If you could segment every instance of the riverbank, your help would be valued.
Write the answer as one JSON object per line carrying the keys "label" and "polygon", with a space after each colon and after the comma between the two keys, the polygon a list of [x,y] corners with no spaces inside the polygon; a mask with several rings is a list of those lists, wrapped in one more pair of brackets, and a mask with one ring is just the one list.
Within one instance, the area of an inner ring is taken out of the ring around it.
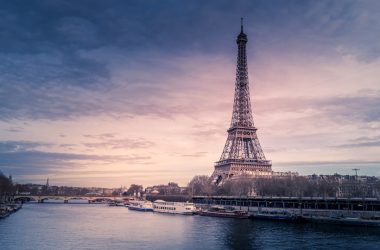
{"label": "riverbank", "polygon": [[8,203],[6,204],[0,204],[0,219],[2,219],[7,217],[13,213],[17,212],[18,210],[22,208],[22,204],[14,203]]}

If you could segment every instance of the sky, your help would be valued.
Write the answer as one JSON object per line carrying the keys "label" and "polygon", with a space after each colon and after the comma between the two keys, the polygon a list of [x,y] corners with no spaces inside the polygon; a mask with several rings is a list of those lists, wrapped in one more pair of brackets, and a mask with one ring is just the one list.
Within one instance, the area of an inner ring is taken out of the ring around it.
{"label": "sky", "polygon": [[272,160],[273,171],[298,171],[301,175],[314,174],[354,174],[352,168],[360,168],[359,174],[380,176],[380,15],[380,0],[313,1],[309,0],[197,1],[144,0],[140,1],[115,0],[105,1],[15,0],[0,3],[0,170],[20,183],[45,183],[48,176],[52,185],[117,187],[135,183],[145,185],[162,184],[173,181],[185,186],[194,175],[210,175],[223,150],[232,113],[237,51],[236,37],[240,31],[240,18],[244,16],[244,30],[248,37],[247,51],[251,97],[255,124],[260,142],[267,159]]}

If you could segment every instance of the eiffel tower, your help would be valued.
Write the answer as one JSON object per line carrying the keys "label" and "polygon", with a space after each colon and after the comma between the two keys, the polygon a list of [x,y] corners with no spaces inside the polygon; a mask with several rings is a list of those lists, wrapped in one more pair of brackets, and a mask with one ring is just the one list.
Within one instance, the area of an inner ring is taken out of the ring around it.
{"label": "eiffel tower", "polygon": [[246,50],[247,36],[243,31],[243,19],[241,19],[241,31],[237,38],[238,51],[236,75],[235,92],[232,117],[230,127],[227,131],[228,135],[222,154],[219,160],[215,165],[215,169],[211,177],[216,184],[219,184],[230,178],[236,178],[240,175],[250,175],[255,177],[260,176],[267,176],[272,174],[271,161],[266,160],[265,156],[261,147],[256,133],[257,129],[254,125],[250,99]]}

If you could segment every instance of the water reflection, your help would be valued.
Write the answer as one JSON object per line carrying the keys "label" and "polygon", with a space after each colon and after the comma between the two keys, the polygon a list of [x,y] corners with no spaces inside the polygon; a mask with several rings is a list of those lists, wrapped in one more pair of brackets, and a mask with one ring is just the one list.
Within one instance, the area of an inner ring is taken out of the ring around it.
{"label": "water reflection", "polygon": [[225,228],[222,228],[225,234],[225,238],[224,243],[227,248],[233,250],[243,250],[254,249],[258,247],[255,242],[255,227],[253,221],[244,219],[227,219],[229,223],[227,223]]}

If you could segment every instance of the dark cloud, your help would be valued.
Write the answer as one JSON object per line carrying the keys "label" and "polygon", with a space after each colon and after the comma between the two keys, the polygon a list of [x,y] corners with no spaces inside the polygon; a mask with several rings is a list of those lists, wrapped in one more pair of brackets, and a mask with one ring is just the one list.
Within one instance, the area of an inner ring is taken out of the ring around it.
{"label": "dark cloud", "polygon": [[14,175],[32,175],[56,173],[56,171],[60,171],[72,169],[79,170],[83,167],[89,165],[100,164],[107,165],[116,162],[122,162],[126,164],[146,164],[152,159],[148,156],[139,156],[135,155],[127,156],[116,155],[118,156],[102,155],[74,154],[70,153],[60,153],[36,151],[18,151],[14,152],[0,152],[0,167],[6,172],[11,173]]}
{"label": "dark cloud", "polygon": [[[151,164],[151,156],[135,155],[94,155],[88,154],[66,153],[41,151],[41,148],[50,148],[56,145],[53,144],[40,142],[26,141],[0,141],[0,168],[9,173],[16,175],[29,175],[54,173],[71,169],[80,170],[83,166],[101,164],[105,166],[117,162],[127,164]],[[77,146],[74,144],[60,144],[56,146],[63,148],[71,148]],[[137,143],[135,146],[144,146]]]}
{"label": "dark cloud", "polygon": [[[80,116],[106,114],[114,117],[142,115],[155,115],[169,118],[176,114],[189,112],[193,108],[178,104],[168,104],[175,91],[158,72],[166,71],[168,76],[183,73],[184,69],[161,62],[196,54],[211,55],[225,55],[233,61],[235,57],[235,46],[232,35],[237,33],[240,15],[246,17],[246,31],[253,42],[251,51],[272,51],[276,53],[287,51],[299,51],[309,56],[335,53],[352,54],[364,60],[379,57],[379,21],[378,15],[379,3],[372,1],[303,1],[193,1],[180,2],[170,1],[59,1],[15,1],[2,2],[0,31],[0,119],[6,121],[14,119],[70,119]],[[117,67],[119,72],[127,72],[127,81],[122,83],[114,81]],[[169,100],[167,104],[155,100],[156,95]],[[337,45],[342,49],[337,52]]]}
{"label": "dark cloud", "polygon": [[26,151],[33,150],[40,147],[51,147],[53,144],[39,142],[25,141],[0,141],[0,153],[10,153]]}

